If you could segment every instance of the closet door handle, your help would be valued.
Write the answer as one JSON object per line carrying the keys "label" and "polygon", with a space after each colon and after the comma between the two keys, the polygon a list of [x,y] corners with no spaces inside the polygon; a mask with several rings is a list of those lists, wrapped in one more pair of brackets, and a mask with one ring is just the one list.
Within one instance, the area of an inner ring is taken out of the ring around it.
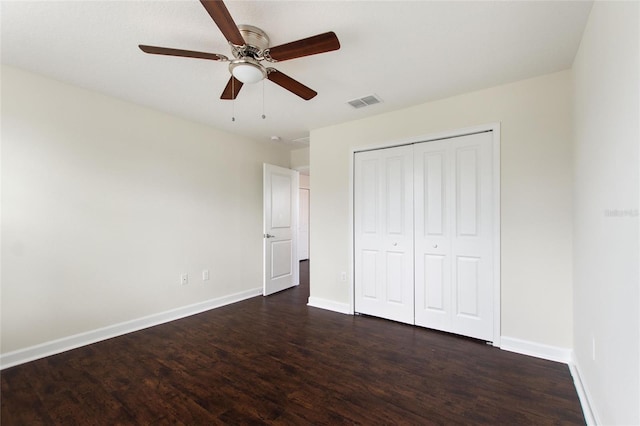
{"label": "closet door handle", "polygon": [[433,248],[437,248],[438,246],[439,245],[435,244],[434,243]]}

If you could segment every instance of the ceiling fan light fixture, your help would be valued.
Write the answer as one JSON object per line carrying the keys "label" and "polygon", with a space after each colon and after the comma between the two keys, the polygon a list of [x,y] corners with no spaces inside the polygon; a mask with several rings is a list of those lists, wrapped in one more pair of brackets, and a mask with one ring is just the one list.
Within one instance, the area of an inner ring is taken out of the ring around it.
{"label": "ceiling fan light fixture", "polygon": [[256,61],[250,58],[242,58],[231,62],[229,66],[230,71],[236,79],[245,84],[257,83],[267,77],[267,71],[263,66]]}
{"label": "ceiling fan light fixture", "polygon": [[[235,100],[240,90],[244,84],[253,84],[267,79],[284,89],[307,101],[315,97],[317,92],[274,68],[266,68],[259,62],[266,61],[273,63],[333,51],[340,48],[340,43],[334,32],[328,32],[271,47],[269,38],[265,32],[259,28],[251,25],[241,24],[236,24],[225,5],[224,0],[201,0],[202,5],[213,20],[227,41],[234,59],[230,60],[229,70],[231,76],[219,99],[228,100]],[[216,53],[212,53],[145,45],[138,45],[143,52],[152,54],[204,59],[225,62],[229,61],[227,56]],[[263,110],[262,119],[265,115]]]}

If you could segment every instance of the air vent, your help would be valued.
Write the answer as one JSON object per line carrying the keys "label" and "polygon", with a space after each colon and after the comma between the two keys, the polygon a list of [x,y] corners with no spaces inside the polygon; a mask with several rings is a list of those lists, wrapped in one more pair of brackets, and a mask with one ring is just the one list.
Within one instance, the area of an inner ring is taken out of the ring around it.
{"label": "air vent", "polygon": [[355,99],[348,101],[348,104],[357,109],[365,107],[383,102],[377,95],[368,95],[363,97]]}

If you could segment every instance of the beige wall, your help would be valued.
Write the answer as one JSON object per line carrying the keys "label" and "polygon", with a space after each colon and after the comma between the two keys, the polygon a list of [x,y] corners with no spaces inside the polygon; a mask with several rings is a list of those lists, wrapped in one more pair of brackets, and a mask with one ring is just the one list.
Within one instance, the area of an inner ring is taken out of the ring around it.
{"label": "beige wall", "polygon": [[574,349],[577,366],[590,398],[595,416],[602,425],[640,424],[640,230],[638,213],[640,185],[640,128],[640,32],[639,28],[640,12],[639,2],[595,2],[573,68],[574,78],[575,144],[574,269]]}
{"label": "beige wall", "polygon": [[309,152],[310,152],[309,148],[302,148],[300,149],[292,150],[290,154],[290,167],[293,169],[297,169],[306,168],[310,166],[309,157]]}
{"label": "beige wall", "polygon": [[429,103],[356,121],[311,131],[310,159],[314,183],[311,205],[311,250],[313,257],[311,268],[311,298],[344,304],[350,303],[350,279],[343,283],[339,279],[341,271],[350,271],[349,196],[350,153],[355,148],[488,123],[501,122],[501,212],[502,336],[566,348],[572,345],[571,194],[572,163],[571,158],[570,71],[558,73]]}
{"label": "beige wall", "polygon": [[[289,166],[289,153],[200,125],[8,67],[2,67],[2,335],[2,353],[215,298],[262,287],[262,162]],[[183,287],[178,284],[182,272],[189,273],[190,283]],[[211,280],[201,281],[203,268],[210,270]]]}

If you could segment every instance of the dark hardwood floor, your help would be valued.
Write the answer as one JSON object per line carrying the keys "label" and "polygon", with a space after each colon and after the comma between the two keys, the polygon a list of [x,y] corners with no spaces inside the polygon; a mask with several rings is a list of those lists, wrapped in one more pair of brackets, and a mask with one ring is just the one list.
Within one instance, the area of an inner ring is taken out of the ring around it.
{"label": "dark hardwood floor", "polygon": [[76,425],[152,424],[208,425],[213,424],[514,424],[585,424],[568,366],[502,351],[472,340],[374,318],[344,315],[307,307],[308,289],[308,263],[303,261],[301,276],[305,278],[300,286],[266,298],[256,298],[1,371],[1,422],[3,426],[49,424]]}

